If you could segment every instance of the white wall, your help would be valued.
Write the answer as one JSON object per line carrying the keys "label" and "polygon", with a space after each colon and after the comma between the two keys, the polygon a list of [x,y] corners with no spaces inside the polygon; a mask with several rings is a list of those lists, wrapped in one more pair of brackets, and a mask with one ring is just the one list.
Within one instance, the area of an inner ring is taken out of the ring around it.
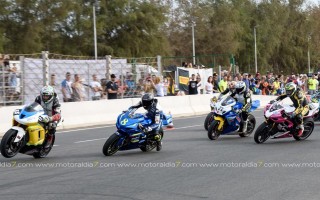
{"label": "white wall", "polygon": [[[77,128],[94,125],[114,124],[118,115],[124,110],[125,110],[130,106],[135,104],[141,99],[135,98],[130,99],[106,100],[65,103],[62,103],[62,114],[64,118],[64,122],[60,129]],[[189,95],[187,96],[171,96],[158,98],[161,106],[165,112],[170,112],[175,117],[199,115],[210,112],[210,98],[214,95]],[[7,131],[11,127],[13,112],[16,109],[21,107],[16,106],[0,107],[0,135]],[[262,108],[271,100],[277,98],[274,96],[253,95],[253,100],[260,100],[261,104],[260,108]]]}

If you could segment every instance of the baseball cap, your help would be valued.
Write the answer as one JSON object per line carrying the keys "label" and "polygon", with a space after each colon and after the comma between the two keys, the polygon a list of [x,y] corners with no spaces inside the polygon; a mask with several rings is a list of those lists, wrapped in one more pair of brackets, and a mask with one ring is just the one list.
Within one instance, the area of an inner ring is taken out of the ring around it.
{"label": "baseball cap", "polygon": [[111,78],[116,78],[115,74],[111,74]]}

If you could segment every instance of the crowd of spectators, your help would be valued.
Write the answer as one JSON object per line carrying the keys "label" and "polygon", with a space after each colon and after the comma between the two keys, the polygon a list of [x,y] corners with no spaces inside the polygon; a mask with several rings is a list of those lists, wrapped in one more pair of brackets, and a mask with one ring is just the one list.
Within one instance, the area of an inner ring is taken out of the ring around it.
{"label": "crowd of spectators", "polygon": [[185,92],[190,95],[199,94],[207,94],[218,93],[223,91],[229,87],[233,87],[238,81],[244,81],[247,87],[247,90],[250,90],[253,94],[260,95],[279,95],[284,94],[285,90],[284,88],[286,83],[293,82],[299,87],[307,94],[311,95],[316,93],[319,88],[320,76],[320,72],[313,74],[293,74],[285,76],[281,74],[277,75],[267,71],[267,75],[262,75],[258,72],[254,75],[246,73],[237,73],[233,75],[228,71],[222,71],[221,77],[215,72],[209,76],[205,85],[203,88],[203,91],[199,90],[199,82],[201,78],[199,74],[192,74],[189,80],[188,85],[188,91]]}
{"label": "crowd of spectators", "polygon": [[141,97],[145,93],[153,93],[156,97],[161,97],[169,95],[174,95],[174,89],[169,89],[173,87],[172,79],[167,77],[160,77],[155,75],[147,74],[145,78],[141,78],[135,81],[135,77],[132,73],[128,73],[122,77],[121,76],[117,77],[115,74],[111,74],[110,78],[106,73],[105,78],[99,79],[97,74],[92,74],[92,80],[88,83],[84,83],[84,81],[79,74],[74,74],[72,79],[71,72],[67,72],[65,78],[60,85],[56,83],[55,78],[55,74],[52,74],[50,77],[49,85],[53,86],[57,91],[60,87],[62,94],[64,102],[75,102],[82,101],[86,100],[86,89],[90,90],[90,94],[89,100],[112,99],[124,98]]}
{"label": "crowd of spectators", "polygon": [[21,103],[21,97],[20,78],[20,74],[17,67],[15,63],[10,63],[10,56],[8,55],[4,55],[0,54],[0,103],[1,105],[5,104],[12,105],[16,104]]}

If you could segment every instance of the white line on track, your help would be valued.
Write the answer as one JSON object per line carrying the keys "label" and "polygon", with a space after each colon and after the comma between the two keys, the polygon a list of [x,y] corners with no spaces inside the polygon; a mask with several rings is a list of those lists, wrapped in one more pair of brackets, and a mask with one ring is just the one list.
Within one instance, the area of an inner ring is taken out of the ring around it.
{"label": "white line on track", "polygon": [[81,141],[73,142],[76,143],[82,143],[94,141],[102,140],[106,140],[108,138],[97,138],[99,139],[94,139]]}
{"label": "white line on track", "polygon": [[75,129],[64,131],[57,130],[57,133],[64,133],[73,132],[85,130],[98,129],[106,128],[111,127],[115,127],[115,125],[109,125],[107,126],[100,126],[87,128]]}
{"label": "white line on track", "polygon": [[[93,139],[81,141],[73,142],[76,143],[81,143],[90,142],[102,140],[106,140],[108,138],[100,138],[96,139]],[[176,128],[168,129],[168,130],[172,131],[170,130],[184,129],[194,127],[203,126],[201,125],[192,125],[194,126],[189,126]]]}

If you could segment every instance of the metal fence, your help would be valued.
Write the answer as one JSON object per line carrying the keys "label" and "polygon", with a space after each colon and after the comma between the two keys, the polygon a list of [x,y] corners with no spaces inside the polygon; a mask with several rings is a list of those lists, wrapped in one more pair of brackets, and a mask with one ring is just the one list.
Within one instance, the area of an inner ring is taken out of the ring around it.
{"label": "metal fence", "polygon": [[[70,86],[74,91],[81,93],[81,98],[76,101],[85,101],[92,100],[97,93],[93,87],[93,76],[94,74],[97,78],[101,86],[102,90],[97,92],[101,95],[100,99],[108,99],[107,83],[111,81],[111,73],[116,76],[115,82],[117,93],[116,98],[126,98],[139,97],[146,92],[153,92],[157,96],[157,88],[160,84],[163,89],[163,95],[174,95],[177,87],[177,67],[182,67],[180,61],[187,61],[188,57],[163,57],[159,56],[153,57],[129,58],[120,58],[108,56],[98,58],[78,56],[72,56],[48,53],[50,52],[44,52],[36,54],[20,55],[11,55],[9,66],[0,68],[0,104],[5,106],[8,105],[18,105],[32,103],[38,94],[39,95],[41,88],[45,85],[50,85],[54,87],[59,99],[64,99],[62,88],[62,83],[66,78],[67,71],[71,75]],[[213,67],[208,64],[207,68],[213,68],[213,72],[218,72],[222,70],[228,70],[229,67],[215,66],[221,63],[228,62],[230,55],[216,55],[212,56],[200,56],[196,58],[199,64],[214,61]],[[169,70],[173,65],[176,69]]]}

